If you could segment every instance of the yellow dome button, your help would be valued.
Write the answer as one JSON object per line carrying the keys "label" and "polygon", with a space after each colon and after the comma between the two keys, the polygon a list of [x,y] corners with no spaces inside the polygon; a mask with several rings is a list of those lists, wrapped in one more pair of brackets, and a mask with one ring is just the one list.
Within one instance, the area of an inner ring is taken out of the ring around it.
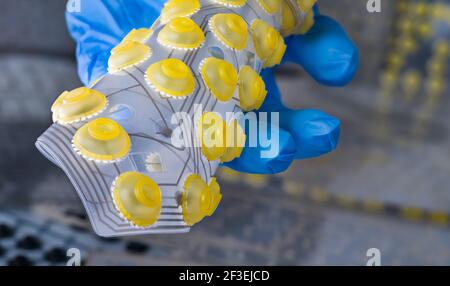
{"label": "yellow dome button", "polygon": [[237,8],[242,7],[246,4],[246,0],[212,0],[215,2],[222,5],[233,8]]}
{"label": "yellow dome button", "polygon": [[314,11],[312,10],[310,10],[305,16],[302,23],[298,29],[295,33],[295,34],[299,34],[301,35],[305,34],[314,26],[315,22],[314,15]]}
{"label": "yellow dome button", "polygon": [[222,198],[220,187],[217,182],[216,178],[213,177],[209,185],[197,174],[192,174],[185,180],[182,198],[182,211],[184,220],[187,225],[191,226],[201,221],[207,216],[211,216],[215,211]]}
{"label": "yellow dome button", "polygon": [[241,68],[239,76],[239,87],[240,107],[245,111],[249,111],[259,109],[263,103],[267,94],[264,81],[262,79],[250,66],[245,66]]}
{"label": "yellow dome button", "polygon": [[220,115],[213,112],[206,112],[199,118],[198,129],[198,134],[200,139],[201,145],[202,154],[206,157],[208,161],[213,161],[219,159],[226,151],[226,136],[227,126],[225,122]]}
{"label": "yellow dome button", "polygon": [[150,178],[140,173],[134,172],[127,172],[118,177],[113,184],[112,191],[112,196],[114,204],[123,217],[132,224],[138,227],[148,227],[154,224],[159,219],[162,205],[162,195],[159,186]]}
{"label": "yellow dome button", "polygon": [[279,12],[280,11],[281,3],[279,3],[284,1],[282,0],[257,0],[257,1],[264,11],[270,15],[273,15]]}
{"label": "yellow dome button", "polygon": [[200,10],[201,5],[199,0],[169,0],[164,6],[161,12],[161,21],[164,25],[175,18],[180,17],[189,17],[193,15]]}
{"label": "yellow dome button", "polygon": [[99,118],[88,123],[79,129],[75,134],[73,138],[73,147],[77,152],[87,159],[107,163],[117,161],[127,156],[131,148],[131,141],[129,136],[123,128],[118,123],[111,119],[105,118]]}
{"label": "yellow dome button", "polygon": [[221,162],[230,162],[237,158],[239,158],[241,155],[246,142],[246,135],[244,131],[235,118],[228,124],[227,129],[226,137],[227,143],[227,150],[221,158]]}
{"label": "yellow dome button", "polygon": [[316,4],[317,0],[297,0],[297,3],[300,8],[300,10],[304,13],[308,13],[313,7]]}
{"label": "yellow dome button", "polygon": [[227,47],[236,50],[240,50],[244,49],[247,45],[248,37],[248,28],[246,23],[242,17],[238,15],[234,14],[217,14],[210,19],[209,25],[210,29],[217,39],[223,44]]}
{"label": "yellow dome button", "polygon": [[449,42],[445,40],[441,40],[437,42],[434,48],[434,50],[437,56],[441,58],[444,58],[449,56],[450,54],[450,42]]}
{"label": "yellow dome button", "polygon": [[262,20],[257,19],[252,22],[252,34],[253,40],[257,55],[263,62],[263,67],[272,67],[280,63],[284,54],[286,50],[286,46],[283,37],[274,28]]}
{"label": "yellow dome button", "polygon": [[220,101],[226,102],[232,98],[237,86],[238,80],[238,74],[236,70],[233,65],[223,60],[212,57],[203,60],[200,66],[200,73],[206,86],[210,89],[213,95]]}
{"label": "yellow dome button", "polygon": [[88,126],[88,132],[91,137],[97,140],[102,141],[108,141],[113,140],[119,136],[121,131],[120,126],[114,121],[109,119],[103,118],[99,119],[91,122]]}
{"label": "yellow dome button", "polygon": [[163,28],[159,34],[157,39],[160,44],[169,48],[177,49],[190,50],[196,49],[200,47],[204,43],[205,37],[203,32],[199,26],[192,20],[188,18],[179,17],[172,20]]}
{"label": "yellow dome button", "polygon": [[182,98],[186,97],[193,93],[195,86],[195,79],[190,69],[185,63],[178,59],[170,58],[155,63],[149,66],[146,73],[146,79],[149,85],[158,92],[167,97]]}
{"label": "yellow dome button", "polygon": [[292,34],[296,28],[297,24],[296,16],[289,6],[286,1],[281,1],[282,16],[281,17],[281,33],[286,37]]}
{"label": "yellow dome button", "polygon": [[105,109],[107,105],[107,99],[105,95],[95,90],[84,87],[81,87],[74,90],[63,92],[57,99],[52,106],[51,110],[53,113],[53,121],[56,123],[65,124],[69,124],[85,120],[97,115]]}
{"label": "yellow dome button", "polygon": [[122,43],[133,42],[145,43],[153,34],[154,32],[152,29],[142,28],[138,29],[134,29],[129,32],[125,38],[123,38]]}
{"label": "yellow dome button", "polygon": [[141,63],[151,57],[152,51],[149,46],[146,45],[139,42],[131,41],[129,42],[124,42],[115,47],[111,52],[111,55],[108,62],[108,71],[111,73],[115,73]]}

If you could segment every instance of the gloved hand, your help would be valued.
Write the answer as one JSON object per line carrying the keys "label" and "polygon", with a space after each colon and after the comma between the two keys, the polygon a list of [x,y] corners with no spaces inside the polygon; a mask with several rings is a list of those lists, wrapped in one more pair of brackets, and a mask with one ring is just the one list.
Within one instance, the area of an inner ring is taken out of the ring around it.
{"label": "gloved hand", "polygon": [[[108,61],[111,49],[117,45],[128,32],[135,28],[150,27],[159,15],[166,0],[81,0],[81,12],[67,12],[66,15],[69,31],[77,43],[77,50],[78,72],[83,84],[89,85],[107,72]],[[283,105],[272,69],[265,69],[262,73],[268,92],[267,98],[259,111],[267,112],[278,111],[280,115],[279,148],[278,156],[270,159],[262,158],[260,154],[262,147],[246,147],[240,157],[224,165],[237,171],[261,174],[271,174],[285,171],[295,159],[303,159],[315,157],[328,153],[336,148],[340,133],[340,120],[316,110],[291,110]],[[320,15],[316,5],[315,10],[315,25],[306,35],[292,36],[286,39],[287,49],[283,62],[293,62],[301,66],[316,80],[322,84],[330,86],[342,86],[350,82],[356,72],[359,62],[359,54],[358,50],[338,23],[329,17]]]}

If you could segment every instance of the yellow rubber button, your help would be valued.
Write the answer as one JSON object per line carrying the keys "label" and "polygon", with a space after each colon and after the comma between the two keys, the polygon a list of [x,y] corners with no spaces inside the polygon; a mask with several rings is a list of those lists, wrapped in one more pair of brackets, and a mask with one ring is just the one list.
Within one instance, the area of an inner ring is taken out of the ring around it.
{"label": "yellow rubber button", "polygon": [[171,58],[154,63],[148,67],[145,78],[147,82],[151,87],[164,96],[178,98],[183,98],[192,94],[195,88],[195,79],[189,67],[179,59]]}
{"label": "yellow rubber button", "polygon": [[228,124],[227,129],[226,137],[227,143],[227,150],[221,158],[221,162],[230,162],[237,158],[241,156],[246,140],[246,135],[244,131],[235,118]]}
{"label": "yellow rubber button", "polygon": [[258,4],[262,7],[264,11],[270,15],[273,15],[279,12],[280,11],[281,3],[279,3],[284,1],[282,0],[257,0]]}
{"label": "yellow rubber button", "polygon": [[240,107],[245,111],[249,111],[259,109],[264,101],[267,93],[263,79],[249,66],[245,66],[241,68],[239,75],[239,87]]}
{"label": "yellow rubber button", "polygon": [[316,4],[317,0],[297,0],[297,3],[300,8],[300,10],[304,13],[308,13],[313,7]]}
{"label": "yellow rubber button", "polygon": [[223,44],[227,47],[233,49],[238,50],[242,50],[247,46],[248,36],[248,29],[247,25],[245,21],[241,16],[234,14],[217,14],[210,19],[209,24],[210,29],[217,39]]}
{"label": "yellow rubber button", "polygon": [[315,22],[314,17],[314,11],[312,10],[310,10],[305,16],[302,23],[298,29],[295,33],[295,34],[299,34],[302,35],[307,33],[313,26]]}
{"label": "yellow rubber button", "polygon": [[213,177],[209,185],[197,174],[190,174],[185,181],[183,189],[182,202],[182,211],[184,220],[187,225],[191,226],[201,221],[207,216],[212,216],[216,209],[222,198],[220,187],[217,182],[216,178]]}
{"label": "yellow rubber button", "polygon": [[282,16],[281,19],[281,31],[282,35],[286,37],[292,34],[294,31],[297,25],[297,21],[295,13],[292,9],[287,3],[287,1],[281,1]]}
{"label": "yellow rubber button", "polygon": [[101,113],[107,107],[107,99],[105,95],[95,90],[84,87],[81,87],[74,90],[63,92],[56,100],[52,106],[51,110],[53,114],[53,120],[55,123],[68,124],[86,120]]}
{"label": "yellow rubber button", "polygon": [[246,4],[246,0],[214,0],[212,1],[222,5],[233,8],[237,8],[242,7]]}
{"label": "yellow rubber button", "polygon": [[111,55],[108,62],[108,71],[111,73],[115,73],[141,63],[147,59],[151,57],[152,51],[150,47],[142,43],[133,41],[132,41],[122,43],[117,46],[111,51]]}
{"label": "yellow rubber button", "polygon": [[164,25],[175,18],[180,17],[189,17],[193,15],[200,10],[201,5],[199,0],[169,0],[164,6],[161,12],[161,21]]}
{"label": "yellow rubber button", "polygon": [[271,26],[265,22],[259,19],[255,19],[252,24],[252,35],[253,41],[257,54],[263,62],[263,67],[265,68],[274,66],[280,63],[284,54],[286,50],[286,46],[283,38],[280,33]]}
{"label": "yellow rubber button", "polygon": [[227,126],[225,122],[220,115],[213,112],[206,112],[199,118],[198,127],[198,135],[200,139],[202,153],[208,161],[214,161],[219,159],[226,151],[226,136]]}
{"label": "yellow rubber button", "polygon": [[114,182],[112,188],[112,196],[114,204],[122,216],[132,224],[138,227],[148,227],[154,224],[159,219],[162,205],[162,195],[159,186],[150,178],[140,173],[134,172],[128,172],[120,175]]}
{"label": "yellow rubber button", "polygon": [[112,162],[117,161],[127,156],[131,148],[131,141],[129,136],[123,128],[118,123],[111,119],[107,118],[99,118],[87,123],[76,132],[73,138],[73,146],[76,151],[88,160],[103,162]]}
{"label": "yellow rubber button", "polygon": [[188,18],[179,17],[172,20],[161,30],[159,34],[157,39],[160,44],[169,48],[186,50],[190,50],[197,49],[202,46],[205,40],[204,34],[200,27],[192,20]]}
{"label": "yellow rubber button", "polygon": [[153,34],[154,32],[152,29],[142,28],[138,29],[134,29],[129,32],[125,38],[123,38],[122,43],[133,42],[145,43]]}
{"label": "yellow rubber button", "polygon": [[232,98],[237,86],[238,80],[238,74],[236,70],[233,65],[223,60],[212,57],[203,60],[200,66],[200,73],[205,84],[211,91],[214,96],[220,101],[227,101]]}
{"label": "yellow rubber button", "polygon": [[450,42],[449,42],[445,40],[441,40],[437,42],[434,48],[436,55],[443,58],[448,57],[450,54]]}
{"label": "yellow rubber button", "polygon": [[114,121],[109,119],[103,118],[99,119],[91,122],[88,126],[88,132],[91,137],[97,140],[102,141],[108,141],[113,140],[119,136],[121,131],[121,129],[119,125]]}

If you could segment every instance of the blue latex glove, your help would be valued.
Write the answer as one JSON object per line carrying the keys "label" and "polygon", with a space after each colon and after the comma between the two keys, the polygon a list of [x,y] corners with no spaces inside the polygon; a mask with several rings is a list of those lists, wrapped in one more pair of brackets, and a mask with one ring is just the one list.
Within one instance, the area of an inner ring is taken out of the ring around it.
{"label": "blue latex glove", "polygon": [[[78,72],[83,83],[88,85],[103,75],[107,73],[107,64],[111,49],[118,44],[125,35],[134,28],[148,28],[159,15],[165,0],[81,0],[81,13],[66,13],[67,22],[70,33],[77,43],[77,50]],[[340,132],[340,120],[316,110],[291,110],[283,105],[272,69],[266,69],[262,73],[268,92],[266,100],[260,110],[265,112],[278,111],[280,115],[280,127],[278,131],[280,140],[278,156],[271,159],[261,158],[261,147],[245,148],[240,158],[224,165],[238,171],[243,172],[262,174],[271,174],[285,171],[295,159],[303,159],[315,157],[328,153],[336,148]],[[358,50],[338,23],[329,17],[320,15],[316,6],[315,26],[304,36],[292,36],[286,39],[287,49],[284,62],[289,61],[301,65],[316,81],[329,86],[342,86],[350,82],[356,72],[359,62],[359,54]]]}

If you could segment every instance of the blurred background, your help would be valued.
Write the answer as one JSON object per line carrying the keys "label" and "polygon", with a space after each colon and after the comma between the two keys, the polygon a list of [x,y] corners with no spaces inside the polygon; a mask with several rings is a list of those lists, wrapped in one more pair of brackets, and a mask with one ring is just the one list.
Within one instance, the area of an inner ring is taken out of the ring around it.
{"label": "blurred background", "polygon": [[85,265],[363,265],[369,260],[365,253],[371,248],[380,249],[382,265],[450,265],[450,155],[449,120],[450,0],[412,0],[382,1],[382,13],[369,14],[366,9],[367,0],[320,0],[322,12],[339,20],[361,49],[361,68],[357,77],[348,87],[338,89],[323,87],[313,81],[299,67],[289,66],[278,69],[278,81],[286,103],[293,108],[317,108],[342,119],[342,138],[337,151],[322,158],[298,162],[286,173],[274,176],[260,176],[239,174],[223,168],[218,176],[223,189],[224,198],[216,214],[195,227],[189,234],[130,237],[121,239],[103,239],[96,236],[91,229],[80,201],[66,176],[34,148],[35,139],[51,124],[50,106],[60,93],[81,86],[76,74],[73,44],[67,33],[64,20],[65,0],[0,0],[0,204],[0,265],[65,265],[67,248],[79,247]]}

